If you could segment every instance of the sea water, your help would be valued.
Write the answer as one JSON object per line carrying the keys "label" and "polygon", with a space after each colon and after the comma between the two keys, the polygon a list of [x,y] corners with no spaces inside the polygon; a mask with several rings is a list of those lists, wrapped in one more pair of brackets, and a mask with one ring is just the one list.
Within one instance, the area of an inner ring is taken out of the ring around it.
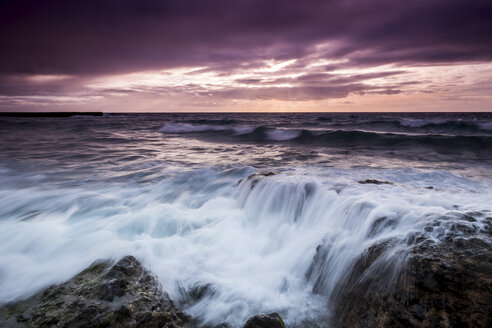
{"label": "sea water", "polygon": [[[413,114],[325,114],[106,114],[101,117],[83,116],[63,117],[0,117],[0,304],[29,296],[52,284],[66,281],[96,260],[133,255],[155,274],[172,299],[203,324],[215,325],[225,322],[235,327],[241,326],[250,315],[276,311],[291,325],[326,316],[355,260],[370,247],[384,240],[393,240],[395,245],[385,260],[398,270],[409,248],[409,236],[416,233],[438,244],[452,223],[452,217],[463,214],[473,216],[477,221],[468,223],[480,230],[492,213],[492,114],[459,113]],[[329,245],[324,263],[313,263],[317,248]],[[431,232],[425,226],[445,215],[449,219]],[[392,222],[374,230],[375,223],[382,218]],[[204,296],[199,299],[189,296],[198,290]],[[365,180],[378,180],[381,184],[369,183]]]}

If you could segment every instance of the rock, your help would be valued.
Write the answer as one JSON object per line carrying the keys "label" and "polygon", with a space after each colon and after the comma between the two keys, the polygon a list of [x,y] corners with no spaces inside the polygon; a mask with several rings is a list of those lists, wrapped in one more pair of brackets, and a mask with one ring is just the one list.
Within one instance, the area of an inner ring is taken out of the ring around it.
{"label": "rock", "polygon": [[207,283],[208,284],[195,284],[190,290],[186,291],[183,293],[185,297],[186,302],[188,305],[193,304],[199,301],[205,297],[206,296],[210,296],[216,294],[212,285]]}
{"label": "rock", "polygon": [[[27,327],[46,328],[50,327],[69,328],[102,328],[106,327],[129,328],[192,328],[198,323],[177,308],[166,293],[162,291],[156,279],[132,256],[126,256],[113,265],[110,261],[97,261],[67,282],[59,285],[54,285],[39,293],[27,299],[19,301],[0,307],[0,327]],[[283,321],[277,313],[258,315],[249,319],[244,327],[251,328],[285,328]],[[210,284],[196,286],[190,293],[190,297],[195,301],[214,291]],[[224,323],[216,327],[228,328],[228,324]]]}
{"label": "rock", "polygon": [[248,319],[243,328],[285,328],[285,325],[281,317],[280,317],[278,313],[272,313],[268,314],[256,315]]}
{"label": "rock", "polygon": [[393,185],[393,182],[388,181],[384,181],[373,179],[366,179],[364,180],[358,181],[359,184],[377,184],[375,185],[386,184]]}
{"label": "rock", "polygon": [[464,223],[473,221],[464,215],[452,222],[446,235],[439,244],[422,237],[412,239],[411,249],[400,262],[401,268],[397,271],[392,284],[391,274],[383,274],[373,266],[384,262],[378,261],[387,250],[391,251],[392,245],[383,243],[372,246],[366,253],[358,259],[339,292],[334,311],[333,327],[492,327],[492,251],[491,234],[485,231],[477,231]]}
{"label": "rock", "polygon": [[159,327],[191,327],[191,318],[176,308],[166,293],[162,292],[157,280],[132,256],[127,256],[113,265],[108,261],[98,261],[67,282],[60,285],[54,285],[42,292],[28,299],[4,306],[0,310],[0,327],[123,327],[138,327],[142,328]]}
{"label": "rock", "polygon": [[244,181],[250,181],[251,185],[251,189],[253,189],[260,180],[266,177],[269,177],[274,175],[277,173],[271,172],[259,172],[261,173],[257,173],[249,175],[246,179],[240,179],[238,183],[239,184]]}

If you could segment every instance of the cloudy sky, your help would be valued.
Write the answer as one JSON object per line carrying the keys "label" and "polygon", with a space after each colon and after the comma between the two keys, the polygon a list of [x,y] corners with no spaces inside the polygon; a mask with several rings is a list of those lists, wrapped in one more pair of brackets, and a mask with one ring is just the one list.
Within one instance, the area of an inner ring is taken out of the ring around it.
{"label": "cloudy sky", "polygon": [[144,111],[488,111],[492,111],[492,0],[419,0],[405,1],[383,0],[207,0],[0,0],[0,111]]}

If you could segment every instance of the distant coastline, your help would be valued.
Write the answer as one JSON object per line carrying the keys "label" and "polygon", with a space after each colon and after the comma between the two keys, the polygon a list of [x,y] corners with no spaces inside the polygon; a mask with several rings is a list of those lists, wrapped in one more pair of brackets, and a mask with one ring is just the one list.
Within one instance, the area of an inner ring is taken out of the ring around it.
{"label": "distant coastline", "polygon": [[103,112],[0,112],[0,117],[56,117],[62,117],[83,116],[103,116]]}

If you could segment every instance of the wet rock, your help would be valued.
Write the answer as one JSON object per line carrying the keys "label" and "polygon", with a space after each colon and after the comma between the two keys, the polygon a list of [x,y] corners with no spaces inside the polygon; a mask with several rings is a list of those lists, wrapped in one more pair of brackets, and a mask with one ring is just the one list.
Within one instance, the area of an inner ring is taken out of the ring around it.
{"label": "wet rock", "polygon": [[413,317],[415,317],[418,321],[422,321],[425,317],[425,314],[426,310],[425,309],[422,305],[418,304],[414,304],[414,305],[410,307],[410,311]]}
{"label": "wet rock", "polygon": [[269,313],[271,314],[267,314],[257,315],[250,318],[248,320],[243,327],[244,328],[285,328],[285,325],[282,319],[279,315],[278,313]]}
{"label": "wet rock", "polygon": [[382,217],[377,219],[372,223],[371,227],[368,232],[368,237],[370,237],[374,236],[388,228],[391,228],[397,225],[397,220],[391,218],[383,217]]}
{"label": "wet rock", "polygon": [[204,297],[208,295],[212,295],[215,293],[214,289],[211,284],[197,284],[191,288],[186,294],[186,300],[188,304],[192,304],[197,302],[204,298]]}
{"label": "wet rock", "polygon": [[378,180],[374,179],[366,179],[364,180],[358,181],[359,184],[374,184],[378,185],[385,184],[393,185],[393,182],[387,181]]}
{"label": "wet rock", "polygon": [[142,328],[159,327],[191,327],[191,318],[176,308],[166,293],[162,291],[156,279],[132,256],[127,256],[113,265],[108,261],[98,261],[64,284],[51,286],[43,292],[28,299],[4,306],[0,310],[0,327],[127,327],[138,327]]}
{"label": "wet rock", "polygon": [[315,255],[312,262],[305,275],[307,280],[313,282],[313,287],[312,289],[314,293],[322,294],[324,290],[323,289],[325,282],[328,278],[324,271],[326,264],[326,260],[329,255],[330,248],[328,243],[324,243],[317,246]]}
{"label": "wet rock", "polygon": [[[422,237],[414,239],[409,251],[399,263],[399,270],[384,274],[374,268],[380,265],[384,267],[385,261],[379,261],[384,255],[394,251],[391,244],[383,243],[370,247],[367,252],[358,259],[339,292],[334,311],[333,327],[492,327],[492,251],[491,234],[471,228],[464,223],[477,221],[466,216],[455,217],[446,236],[439,242],[429,241]],[[443,218],[444,224],[448,218]]]}
{"label": "wet rock", "polygon": [[253,189],[260,180],[266,177],[269,177],[274,175],[277,173],[271,172],[259,172],[261,173],[257,173],[249,175],[246,179],[243,179],[239,180],[239,182],[240,184],[243,180],[250,181],[251,185],[251,189]]}

